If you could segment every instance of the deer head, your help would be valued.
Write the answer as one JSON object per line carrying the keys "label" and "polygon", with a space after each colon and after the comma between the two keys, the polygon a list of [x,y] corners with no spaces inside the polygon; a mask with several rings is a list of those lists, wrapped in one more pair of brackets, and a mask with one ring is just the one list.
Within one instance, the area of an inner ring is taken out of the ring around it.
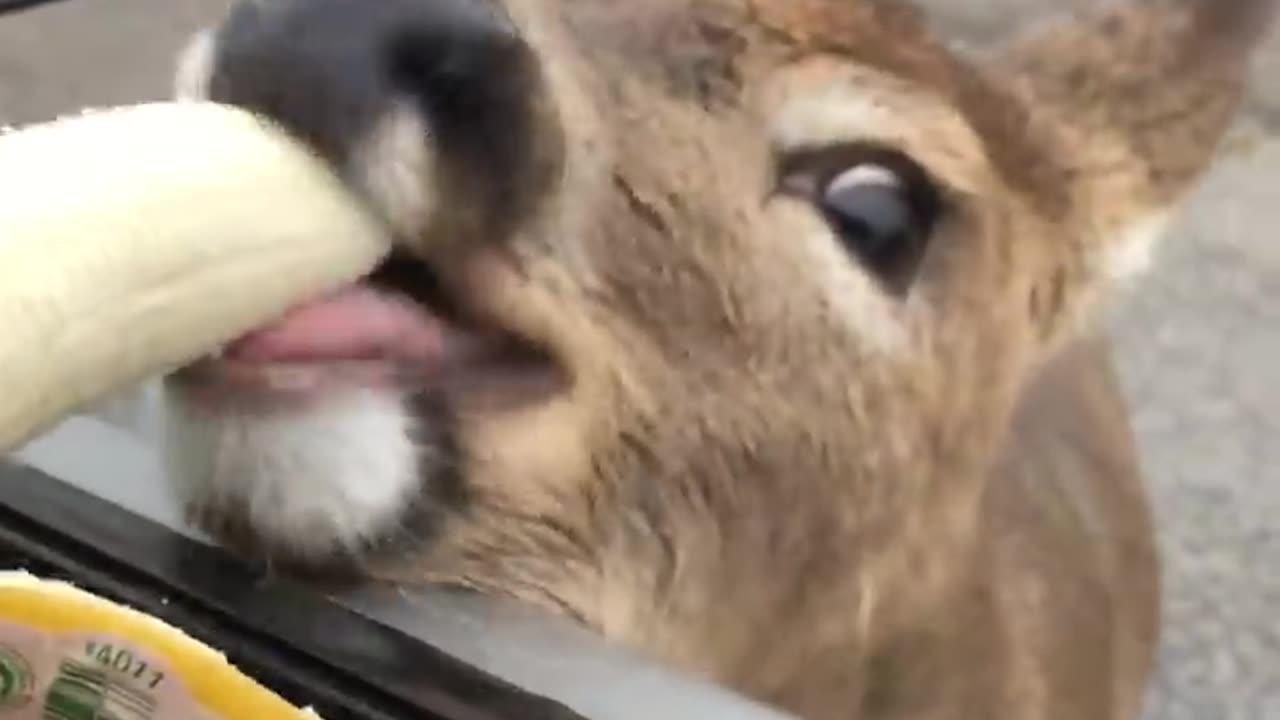
{"label": "deer head", "polygon": [[242,549],[307,569],[341,566],[389,583],[439,582],[518,597],[568,614],[604,635],[813,717],[873,716],[880,651],[913,628],[936,625],[969,576],[1000,572],[990,553],[990,499],[1015,413],[1048,364],[1087,327],[1095,300],[1139,258],[1207,166],[1240,98],[1249,47],[1272,7],[1267,1],[1155,0],[1105,9],[1024,38],[982,66],[960,59],[927,34],[913,9],[889,0],[258,0],[239,3],[221,27],[196,42],[181,71],[185,91],[257,110],[307,141],[383,214],[403,250],[363,285],[305,308],[173,378],[175,474],[196,519]]}

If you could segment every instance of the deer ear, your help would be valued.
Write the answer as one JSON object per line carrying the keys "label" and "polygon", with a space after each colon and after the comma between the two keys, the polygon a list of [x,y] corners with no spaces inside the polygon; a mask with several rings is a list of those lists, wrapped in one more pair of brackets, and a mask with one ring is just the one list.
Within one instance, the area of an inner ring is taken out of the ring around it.
{"label": "deer ear", "polygon": [[1211,163],[1243,97],[1252,52],[1274,16],[1278,0],[1125,0],[1126,4],[1110,7],[1026,34],[1005,51],[1000,64],[1031,113],[1052,138],[1055,164],[1061,168],[1090,258],[1117,276],[1141,269],[1145,256],[1180,198],[1194,186]]}

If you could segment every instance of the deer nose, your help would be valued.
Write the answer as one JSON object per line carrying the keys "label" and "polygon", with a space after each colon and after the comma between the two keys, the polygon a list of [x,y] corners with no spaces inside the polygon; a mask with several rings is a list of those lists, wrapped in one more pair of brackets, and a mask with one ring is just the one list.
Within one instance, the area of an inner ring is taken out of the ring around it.
{"label": "deer nose", "polygon": [[[207,90],[208,98],[259,112],[306,142],[370,199],[402,235],[424,235],[427,224],[453,235],[507,237],[557,181],[565,148],[552,101],[548,103],[537,56],[495,0],[241,0],[215,34]],[[450,223],[415,208],[455,208]],[[426,172],[409,158],[430,160]],[[387,133],[390,124],[410,132]],[[404,185],[406,175],[420,183]]]}
{"label": "deer nose", "polygon": [[240,0],[217,30],[212,68],[207,87],[210,99],[251,109],[274,120],[309,143],[325,157],[340,164],[397,101],[407,100],[427,117],[429,126],[440,135],[478,115],[501,115],[518,109],[526,100],[518,79],[529,74],[523,67],[533,59],[509,20],[488,0]]}

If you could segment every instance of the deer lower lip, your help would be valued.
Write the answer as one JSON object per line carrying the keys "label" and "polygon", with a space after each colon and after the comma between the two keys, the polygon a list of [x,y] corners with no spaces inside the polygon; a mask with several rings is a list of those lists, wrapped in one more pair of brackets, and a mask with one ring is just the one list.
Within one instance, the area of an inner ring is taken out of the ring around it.
{"label": "deer lower lip", "polygon": [[395,368],[386,361],[278,363],[248,363],[225,358],[207,358],[183,368],[174,374],[171,379],[186,397],[204,409],[270,407],[302,403],[342,388],[367,388],[390,387],[394,384]]}

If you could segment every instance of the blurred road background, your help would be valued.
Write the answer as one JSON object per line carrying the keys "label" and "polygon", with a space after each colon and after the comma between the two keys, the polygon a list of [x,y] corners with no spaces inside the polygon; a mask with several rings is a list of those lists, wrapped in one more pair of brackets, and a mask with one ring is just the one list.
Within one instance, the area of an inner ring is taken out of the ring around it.
{"label": "blurred road background", "polygon": [[[1164,649],[1149,712],[1151,720],[1280,720],[1280,241],[1280,41],[1277,37],[1259,66],[1256,95],[1222,164],[1199,193],[1160,255],[1154,275],[1119,305],[1111,319],[1156,501],[1165,553],[1167,593]],[[220,15],[226,0],[72,0],[0,19],[0,125],[37,121],[82,107],[166,97],[173,58],[189,33]],[[942,33],[978,51],[1051,8],[1082,4],[1085,0],[926,0]],[[127,418],[129,406],[114,407],[115,418]]]}

